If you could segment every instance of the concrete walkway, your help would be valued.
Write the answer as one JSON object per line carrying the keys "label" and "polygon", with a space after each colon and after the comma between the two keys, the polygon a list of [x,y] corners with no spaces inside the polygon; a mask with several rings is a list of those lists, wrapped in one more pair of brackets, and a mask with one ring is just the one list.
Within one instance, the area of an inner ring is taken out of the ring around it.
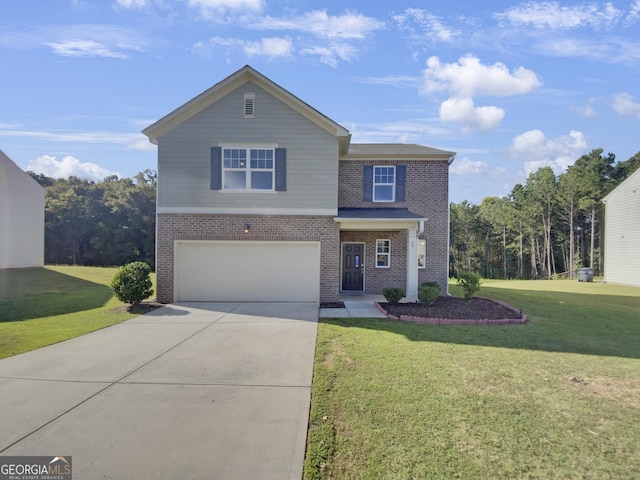
{"label": "concrete walkway", "polygon": [[375,302],[384,302],[386,301],[382,295],[343,295],[341,299],[346,308],[320,308],[320,318],[347,318],[351,317],[356,318],[387,318],[374,305]]}
{"label": "concrete walkway", "polygon": [[74,339],[0,361],[0,455],[73,456],[73,479],[179,479],[300,479],[305,449],[318,312],[317,304],[299,303],[272,304],[254,303],[191,303],[170,305],[135,319]]}

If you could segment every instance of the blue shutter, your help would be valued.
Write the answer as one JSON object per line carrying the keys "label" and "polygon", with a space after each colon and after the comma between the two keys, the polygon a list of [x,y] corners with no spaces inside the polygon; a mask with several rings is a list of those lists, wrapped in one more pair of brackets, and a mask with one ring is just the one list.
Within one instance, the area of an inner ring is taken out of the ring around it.
{"label": "blue shutter", "polygon": [[406,165],[396,165],[396,177],[395,200],[397,202],[404,202],[406,194]]}
{"label": "blue shutter", "polygon": [[222,147],[211,147],[211,183],[210,190],[222,190]]}
{"label": "blue shutter", "polygon": [[286,191],[286,148],[275,148],[275,191]]}
{"label": "blue shutter", "polygon": [[373,202],[373,165],[363,165],[363,202]]}

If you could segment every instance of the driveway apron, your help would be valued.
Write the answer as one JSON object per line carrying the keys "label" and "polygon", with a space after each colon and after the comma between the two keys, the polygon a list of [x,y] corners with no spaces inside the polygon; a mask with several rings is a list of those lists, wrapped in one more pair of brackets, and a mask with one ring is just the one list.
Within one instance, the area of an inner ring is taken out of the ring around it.
{"label": "driveway apron", "polygon": [[304,456],[319,305],[311,303],[183,303],[170,305],[118,325],[31,352],[0,360],[0,455],[72,456],[74,479],[108,478],[163,479],[301,479]]}

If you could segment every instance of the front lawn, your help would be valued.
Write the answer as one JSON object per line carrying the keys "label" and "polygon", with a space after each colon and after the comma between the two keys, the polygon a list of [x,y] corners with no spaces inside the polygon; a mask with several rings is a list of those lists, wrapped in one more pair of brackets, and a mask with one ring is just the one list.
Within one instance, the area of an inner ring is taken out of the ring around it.
{"label": "front lawn", "polygon": [[88,333],[123,321],[137,315],[126,311],[125,305],[115,299],[108,285],[116,272],[116,268],[65,266],[52,266],[44,268],[0,270],[0,359]]}
{"label": "front lawn", "polygon": [[[504,301],[528,313],[530,322],[524,325],[498,326],[454,326],[413,324],[382,319],[322,320],[319,326],[309,434],[304,479],[431,479],[608,478],[623,479],[640,478],[640,288],[571,281],[508,282],[486,282],[479,295]],[[455,286],[451,293],[460,294]]]}

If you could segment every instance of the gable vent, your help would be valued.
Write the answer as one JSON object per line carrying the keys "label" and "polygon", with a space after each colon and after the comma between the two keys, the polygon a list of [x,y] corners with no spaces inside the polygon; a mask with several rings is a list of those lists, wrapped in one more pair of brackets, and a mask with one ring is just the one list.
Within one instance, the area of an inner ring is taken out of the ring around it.
{"label": "gable vent", "polygon": [[244,117],[250,118],[254,118],[255,108],[255,93],[244,93]]}

